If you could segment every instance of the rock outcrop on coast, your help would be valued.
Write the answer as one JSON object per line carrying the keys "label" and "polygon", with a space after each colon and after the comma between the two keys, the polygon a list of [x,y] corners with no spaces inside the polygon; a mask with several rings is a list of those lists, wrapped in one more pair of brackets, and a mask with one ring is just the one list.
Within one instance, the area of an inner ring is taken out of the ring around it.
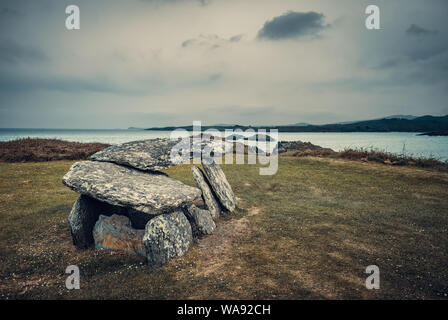
{"label": "rock outcrop on coast", "polygon": [[[181,162],[179,157],[172,157],[171,153],[180,142],[167,139],[153,139],[126,143],[109,147],[93,155],[90,161],[76,162],[64,176],[62,181],[66,186],[80,194],[71,211],[68,220],[73,243],[78,249],[85,249],[92,246],[99,250],[111,250],[144,256],[150,266],[157,267],[167,263],[170,259],[184,255],[193,242],[193,238],[206,236],[214,232],[219,217],[222,211],[233,212],[237,205],[235,196],[221,167],[209,159],[207,164],[203,163],[204,173],[200,168],[193,166],[192,173],[197,187],[191,187],[158,171]],[[193,158],[194,154],[188,154],[189,159]],[[198,203],[206,204],[201,208]]]}
{"label": "rock outcrop on coast", "polygon": [[313,144],[309,142],[295,141],[279,141],[276,147],[273,151],[274,154],[280,154],[289,152],[293,152],[307,154],[305,153],[324,154],[330,154],[336,152],[329,148],[324,148],[320,146]]}

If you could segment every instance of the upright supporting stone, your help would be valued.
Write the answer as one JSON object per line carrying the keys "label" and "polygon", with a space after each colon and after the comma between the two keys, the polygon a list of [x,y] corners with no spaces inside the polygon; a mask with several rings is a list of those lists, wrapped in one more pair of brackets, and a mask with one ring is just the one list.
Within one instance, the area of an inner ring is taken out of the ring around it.
{"label": "upright supporting stone", "polygon": [[212,234],[216,227],[215,223],[213,220],[209,210],[204,210],[197,207],[192,203],[184,208],[185,214],[189,221],[191,225],[192,231],[194,237],[202,237],[206,235]]}
{"label": "upright supporting stone", "polygon": [[108,216],[114,214],[125,214],[125,209],[123,208],[110,205],[91,198],[87,196],[81,195],[74,204],[68,218],[68,222],[74,245],[81,249],[87,248],[94,243],[92,232],[94,226],[100,214]]}
{"label": "upright supporting stone", "polygon": [[143,243],[146,249],[146,253],[148,264],[151,266],[157,267],[166,263],[173,258],[183,256],[187,251],[192,242],[192,230],[190,224],[184,214],[180,210],[172,213],[160,215],[150,220],[147,224],[145,230],[145,234],[143,238]]}
{"label": "upright supporting stone", "polygon": [[95,249],[119,251],[139,255],[145,257],[146,253],[142,240],[144,234],[144,230],[137,230],[132,228],[129,220],[126,216],[114,215],[110,217],[101,215],[95,225],[93,231],[93,235],[95,242]]}
{"label": "upright supporting stone", "polygon": [[221,210],[220,206],[215,197],[202,171],[198,167],[192,166],[191,168],[194,179],[197,185],[202,191],[202,197],[214,221],[216,221],[220,214]]}
{"label": "upright supporting stone", "polygon": [[210,165],[203,162],[202,165],[207,176],[209,182],[220,203],[227,211],[232,212],[235,210],[237,203],[235,196],[229,183],[224,173],[218,164],[213,161]]}

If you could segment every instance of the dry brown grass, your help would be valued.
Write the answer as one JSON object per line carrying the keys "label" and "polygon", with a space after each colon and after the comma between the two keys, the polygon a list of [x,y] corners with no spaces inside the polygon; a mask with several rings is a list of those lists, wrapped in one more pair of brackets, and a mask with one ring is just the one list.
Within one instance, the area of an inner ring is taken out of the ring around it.
{"label": "dry brown grass", "polygon": [[[227,177],[240,201],[240,209],[230,215],[222,215],[214,234],[196,241],[184,257],[175,259],[159,269],[149,269],[141,258],[90,249],[77,251],[72,245],[66,219],[77,194],[62,185],[61,178],[73,161],[56,161],[45,163],[0,163],[0,299],[223,299],[446,299],[448,294],[448,278],[446,274],[446,258],[448,254],[448,173],[432,170],[326,158],[281,156],[279,160],[279,170],[275,176],[260,176],[256,165],[222,165]],[[69,291],[65,287],[65,268],[71,264],[79,265],[81,272],[81,289]],[[378,265],[381,272],[381,290],[365,289],[365,267],[372,264]],[[166,170],[167,174],[188,184],[194,185],[189,165],[179,165]]]}

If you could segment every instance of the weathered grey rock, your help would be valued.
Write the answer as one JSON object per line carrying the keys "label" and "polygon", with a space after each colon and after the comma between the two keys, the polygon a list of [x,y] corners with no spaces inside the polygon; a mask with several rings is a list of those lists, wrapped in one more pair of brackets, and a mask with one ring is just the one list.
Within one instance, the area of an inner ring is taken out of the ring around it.
{"label": "weathered grey rock", "polygon": [[143,243],[146,249],[146,256],[149,265],[157,267],[166,263],[173,258],[183,256],[187,251],[192,242],[192,230],[190,224],[184,214],[180,210],[172,213],[160,215],[152,219],[147,223],[143,239]]}
{"label": "weathered grey rock", "polygon": [[100,214],[106,215],[119,214],[125,214],[126,212],[124,208],[116,207],[106,203],[104,203],[86,196],[81,195],[74,204],[68,218],[69,227],[74,245],[79,248],[88,248],[94,241],[92,233],[93,228]]}
{"label": "weathered grey rock", "polygon": [[208,164],[203,161],[202,165],[207,176],[209,182],[214,192],[223,208],[232,213],[235,210],[237,203],[235,196],[229,183],[228,182],[226,177],[219,165],[212,161],[212,163]]}
{"label": "weathered grey rock", "polygon": [[201,196],[201,191],[197,188],[188,186],[179,181],[162,174],[152,174],[132,169],[111,163],[105,162],[84,161],[75,163],[63,177],[63,183],[74,191],[83,194],[112,205],[129,208],[152,215],[166,212],[170,212],[193,201]]}
{"label": "weathered grey rock", "polygon": [[[234,149],[238,152],[244,152],[245,147],[244,143],[236,142],[230,142],[218,137],[214,137],[208,134],[204,134],[200,136],[192,136],[172,141],[167,138],[162,138],[129,142],[111,146],[92,155],[90,160],[97,161],[110,162],[131,167],[145,171],[158,171],[190,160],[194,158],[205,158],[220,157],[228,153],[233,153]],[[235,145],[240,145],[240,149],[233,146]]]}
{"label": "weathered grey rock", "polygon": [[81,196],[75,202],[69,215],[68,220],[69,227],[71,234],[73,243],[76,247],[81,248],[86,248],[90,246],[93,242],[92,230],[95,223],[98,217],[97,212],[93,211],[89,205],[89,198]]}
{"label": "weathered grey rock", "polygon": [[202,191],[202,197],[214,221],[216,221],[220,215],[221,209],[219,204],[214,196],[209,184],[206,179],[203,173],[198,167],[192,166],[191,168],[194,179],[197,185]]}
{"label": "weathered grey rock", "polygon": [[93,235],[95,243],[95,248],[101,250],[109,250],[125,252],[130,254],[134,254],[146,257],[146,251],[142,242],[144,234],[144,230],[138,230],[131,228],[130,221],[126,216],[114,215],[108,217],[100,214],[98,221],[95,224],[93,231]]}
{"label": "weathered grey rock", "polygon": [[279,154],[289,152],[294,152],[301,155],[314,154],[314,155],[325,154],[332,154],[336,152],[329,148],[324,148],[313,144],[309,142],[295,141],[279,141],[272,153],[273,154]]}
{"label": "weathered grey rock", "polygon": [[193,237],[202,237],[206,235],[212,234],[216,227],[215,223],[213,220],[209,210],[200,209],[193,204],[185,206],[184,210],[185,214],[191,225]]}
{"label": "weathered grey rock", "polygon": [[146,171],[155,171],[167,168],[180,163],[182,159],[178,157],[172,162],[170,155],[172,149],[180,141],[172,141],[168,139],[159,138],[155,139],[129,142],[111,146],[92,155],[91,159],[95,161],[100,161],[111,162],[132,167]]}

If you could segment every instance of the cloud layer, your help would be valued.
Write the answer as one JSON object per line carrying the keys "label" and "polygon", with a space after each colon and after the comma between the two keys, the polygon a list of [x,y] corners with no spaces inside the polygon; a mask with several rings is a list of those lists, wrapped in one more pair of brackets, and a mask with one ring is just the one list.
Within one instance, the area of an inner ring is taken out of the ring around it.
{"label": "cloud layer", "polygon": [[415,24],[412,24],[406,31],[407,34],[412,35],[420,36],[423,35],[434,35],[438,33],[438,31],[436,30],[428,30]]}
{"label": "cloud layer", "polygon": [[447,1],[434,0],[430,7],[417,0],[400,0],[381,3],[381,30],[366,30],[365,25],[365,3],[346,0],[278,0],[220,0],[208,1],[186,0],[137,0],[124,2],[120,0],[74,0],[69,3],[79,5],[81,13],[81,30],[71,31],[65,30],[65,1],[41,0],[37,1],[3,0],[0,6],[0,127],[126,128],[130,126],[145,127],[191,124],[194,119],[207,124],[234,123],[261,125],[305,122],[323,123],[375,118],[392,114],[448,114],[448,43],[444,40],[448,31],[445,13],[448,6]]}
{"label": "cloud layer", "polygon": [[262,28],[258,33],[257,37],[260,39],[266,39],[275,40],[297,38],[309,35],[317,35],[319,32],[328,27],[328,25],[324,25],[324,16],[322,13],[312,12],[297,12],[289,11],[266,22]]}

